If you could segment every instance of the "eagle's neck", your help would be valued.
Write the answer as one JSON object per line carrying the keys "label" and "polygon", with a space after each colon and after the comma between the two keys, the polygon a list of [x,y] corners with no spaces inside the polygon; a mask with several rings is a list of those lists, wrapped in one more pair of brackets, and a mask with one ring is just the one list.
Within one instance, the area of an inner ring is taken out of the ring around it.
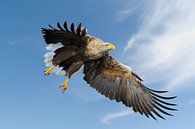
{"label": "eagle's neck", "polygon": [[90,39],[89,39],[86,46],[85,55],[90,59],[97,59],[101,58],[107,54],[108,53],[108,49],[103,41],[100,40],[96,38],[92,38]]}

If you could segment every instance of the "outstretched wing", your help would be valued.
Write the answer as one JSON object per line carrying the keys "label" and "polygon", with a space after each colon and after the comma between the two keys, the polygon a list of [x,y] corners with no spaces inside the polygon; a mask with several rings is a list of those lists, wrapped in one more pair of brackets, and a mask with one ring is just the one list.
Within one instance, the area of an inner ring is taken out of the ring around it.
{"label": "outstretched wing", "polygon": [[176,97],[166,97],[158,95],[160,93],[164,93],[168,91],[158,91],[150,89],[143,85],[140,78],[134,73],[128,67],[123,65],[114,59],[110,56],[106,56],[101,59],[94,61],[89,62],[84,65],[84,74],[85,74],[84,78],[90,86],[94,88],[103,95],[107,97],[112,100],[116,100],[118,102],[122,101],[121,102],[127,106],[133,108],[133,111],[138,112],[143,115],[143,114],[147,117],[151,117],[156,120],[155,115],[163,119],[166,119],[158,112],[160,112],[167,115],[172,115],[168,113],[163,109],[170,110],[177,110],[172,108],[166,106],[166,105],[170,106],[174,106],[177,104],[172,104],[164,101],[162,100],[167,100],[172,99]]}
{"label": "outstretched wing", "polygon": [[[42,28],[42,30],[43,36],[47,45],[46,49],[50,51],[45,54],[45,58],[44,62],[46,63],[46,67],[50,67],[52,64],[59,65],[59,67],[63,67],[64,70],[66,65],[67,67],[69,64],[67,60],[68,60],[74,56],[79,53],[83,54],[85,50],[86,46],[86,42],[87,38],[86,30],[87,29],[82,27],[81,22],[76,29],[74,26],[74,23],[71,24],[70,29],[68,29],[67,24],[65,21],[63,27],[58,23],[57,24],[57,28],[53,28],[50,24],[48,28]],[[58,69],[53,71],[57,72],[55,73],[58,74],[63,75],[64,73],[65,72],[61,68],[55,67]]]}
{"label": "outstretched wing", "polygon": [[74,23],[72,23],[69,30],[67,26],[67,22],[64,22],[63,28],[58,22],[57,25],[57,29],[49,25],[49,28],[42,28],[43,37],[44,37],[46,43],[48,44],[52,44],[61,43],[65,46],[74,46],[78,47],[85,46],[86,44],[85,40],[86,36],[86,28],[82,28],[81,22],[75,30]]}

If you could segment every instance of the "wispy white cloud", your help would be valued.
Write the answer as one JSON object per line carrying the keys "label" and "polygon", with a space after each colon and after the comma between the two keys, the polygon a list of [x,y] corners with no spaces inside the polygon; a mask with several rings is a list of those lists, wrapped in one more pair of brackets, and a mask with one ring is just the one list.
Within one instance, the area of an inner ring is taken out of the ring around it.
{"label": "wispy white cloud", "polygon": [[133,114],[133,112],[129,110],[125,110],[120,112],[110,113],[106,114],[101,120],[101,123],[106,124],[107,124],[116,119],[123,117],[128,116],[132,114]]}
{"label": "wispy white cloud", "polygon": [[[144,0],[136,1],[138,0],[120,0],[119,2],[118,0],[116,4],[121,6],[117,6],[120,7],[118,11],[116,13],[116,17],[118,18],[116,18],[118,22],[120,22],[133,15],[141,11],[139,10],[142,9],[144,5],[147,5],[143,3],[145,3]],[[120,4],[121,3],[123,4]]]}
{"label": "wispy white cloud", "polygon": [[195,105],[195,100],[192,100],[188,103],[191,105]]}
{"label": "wispy white cloud", "polygon": [[160,0],[156,1],[154,0],[150,0],[150,2],[145,10],[142,24],[140,26],[139,30],[135,34],[131,36],[128,42],[127,46],[125,46],[124,51],[128,53],[129,52],[134,51],[134,54],[131,53],[131,57],[128,56],[129,62],[134,62],[134,68],[139,69],[138,73],[145,73],[145,79],[161,82],[163,82],[163,87],[170,90],[174,90],[180,88],[194,85],[187,85],[188,82],[194,81],[195,75],[195,37],[194,39],[195,33],[195,4],[193,0],[171,0],[173,1],[165,0]]}
{"label": "wispy white cloud", "polygon": [[129,8],[121,10],[118,11],[116,15],[117,17],[117,21],[120,22],[124,20],[135,13],[136,11],[137,6],[133,8],[130,8],[129,10]]}
{"label": "wispy white cloud", "polygon": [[194,106],[195,104],[195,99],[190,99],[192,100],[189,100],[178,105],[183,106]]}
{"label": "wispy white cloud", "polygon": [[7,40],[7,44],[12,45],[23,43],[24,43],[30,40],[30,37],[24,37],[19,39],[13,40]]}

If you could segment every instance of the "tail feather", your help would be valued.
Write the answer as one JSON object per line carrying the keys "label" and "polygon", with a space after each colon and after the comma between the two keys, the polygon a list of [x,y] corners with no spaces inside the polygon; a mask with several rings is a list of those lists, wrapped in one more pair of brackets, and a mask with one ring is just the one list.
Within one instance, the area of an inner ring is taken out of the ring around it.
{"label": "tail feather", "polygon": [[[64,46],[60,43],[56,44],[48,44],[50,45],[46,46],[47,51],[48,50],[44,56],[45,60],[44,58],[45,66],[48,67],[52,66],[52,62],[53,58],[56,53],[54,52],[55,50],[60,48]],[[62,67],[57,67],[53,70],[53,74],[54,73],[57,75],[65,75],[65,70],[64,72]]]}

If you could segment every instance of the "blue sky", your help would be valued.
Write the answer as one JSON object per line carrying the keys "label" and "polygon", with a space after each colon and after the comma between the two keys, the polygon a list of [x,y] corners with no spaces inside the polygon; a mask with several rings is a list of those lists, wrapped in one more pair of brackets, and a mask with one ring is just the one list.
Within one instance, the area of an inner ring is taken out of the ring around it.
{"label": "blue sky", "polygon": [[[195,58],[195,37],[195,13],[194,4],[193,0],[172,0],[171,2],[167,0],[161,0],[157,1],[153,0],[142,1],[130,0],[60,0],[50,1],[26,0],[11,1],[1,1],[0,8],[0,14],[1,18],[0,25],[0,69],[1,73],[0,78],[0,129],[78,129],[82,128],[89,129],[128,129],[132,128],[141,129],[145,128],[156,129],[163,129],[174,128],[181,129],[185,128],[190,129],[195,129],[195,115],[194,111],[195,105],[195,88],[194,84]],[[115,44],[117,49],[109,54],[133,68],[144,80],[145,84],[154,89],[168,89],[171,95],[177,95],[178,97],[174,102],[178,103],[179,112],[173,112],[174,117],[166,117],[167,121],[161,120],[155,121],[151,119],[147,119],[138,114],[132,113],[130,109],[114,101],[110,101],[106,98],[100,95],[93,89],[88,86],[82,79],[82,72],[78,73],[71,78],[68,90],[63,95],[58,87],[64,81],[65,77],[52,75],[48,77],[43,76],[43,70],[45,69],[43,56],[46,51],[44,41],[40,29],[50,24],[55,25],[58,21],[62,23],[66,20],[77,24],[81,22],[87,27],[90,35],[94,35],[105,41],[111,42]]]}

